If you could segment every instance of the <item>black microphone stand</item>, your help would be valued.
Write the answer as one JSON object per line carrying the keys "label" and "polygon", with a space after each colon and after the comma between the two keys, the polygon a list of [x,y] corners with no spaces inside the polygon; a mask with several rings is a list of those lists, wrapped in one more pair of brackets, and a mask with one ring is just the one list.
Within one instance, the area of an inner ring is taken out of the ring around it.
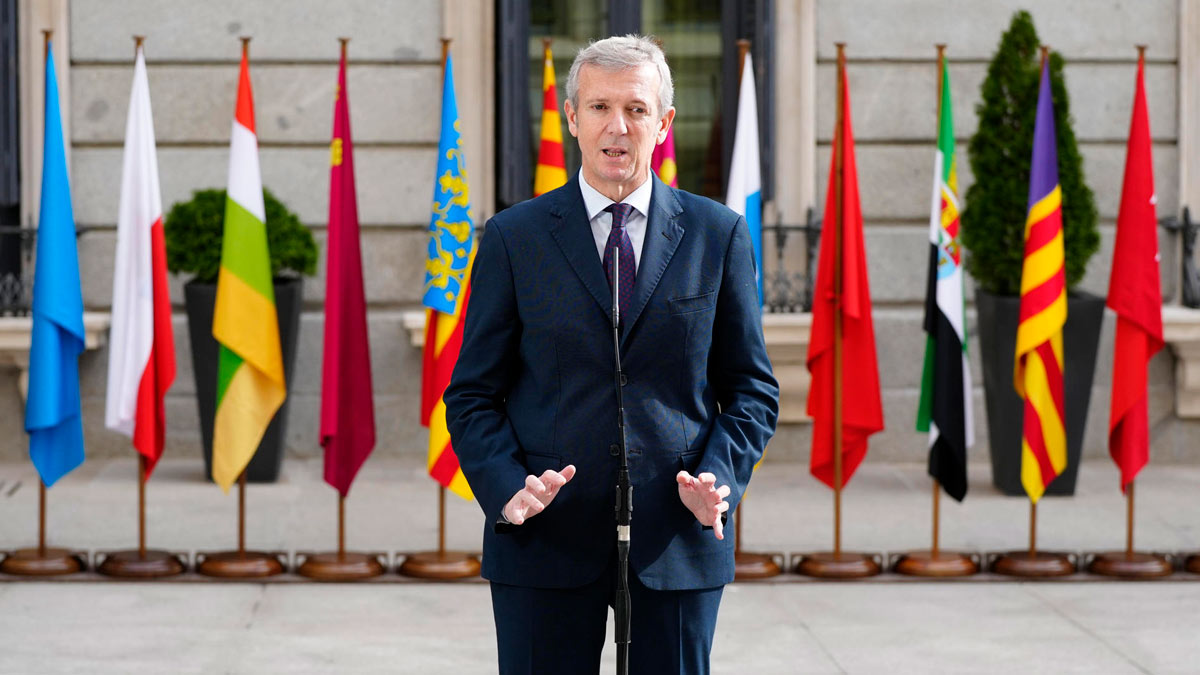
{"label": "black microphone stand", "polygon": [[622,383],[623,376],[620,357],[619,249],[613,250],[612,296],[612,319],[615,365],[615,386],[617,401],[617,420],[619,433],[620,461],[616,491],[617,551],[618,555],[614,617],[615,623],[614,638],[617,648],[616,662],[618,675],[627,675],[629,667],[629,651],[631,627],[631,606],[628,579],[628,566],[630,543],[630,528],[632,509],[632,489],[628,466],[623,402]]}

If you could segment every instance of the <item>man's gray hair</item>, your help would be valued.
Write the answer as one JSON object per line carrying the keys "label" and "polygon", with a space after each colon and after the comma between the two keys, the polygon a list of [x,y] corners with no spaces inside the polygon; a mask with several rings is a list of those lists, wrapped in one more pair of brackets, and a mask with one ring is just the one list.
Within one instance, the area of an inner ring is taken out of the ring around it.
{"label": "man's gray hair", "polygon": [[592,65],[608,70],[621,70],[637,67],[649,63],[657,67],[660,78],[657,115],[661,118],[672,107],[674,90],[671,74],[662,50],[655,40],[650,37],[630,34],[625,36],[616,36],[592,42],[578,53],[570,69],[566,85],[566,95],[573,108],[578,110],[579,73],[583,65]]}

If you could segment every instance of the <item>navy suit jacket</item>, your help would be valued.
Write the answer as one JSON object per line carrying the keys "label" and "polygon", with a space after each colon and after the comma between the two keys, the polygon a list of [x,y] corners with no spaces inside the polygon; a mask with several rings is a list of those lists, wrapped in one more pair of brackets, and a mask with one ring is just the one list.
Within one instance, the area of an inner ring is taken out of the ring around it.
{"label": "navy suit jacket", "polygon": [[[488,222],[475,259],[462,350],[444,398],[453,449],[486,517],[482,576],[498,583],[543,588],[573,588],[596,580],[611,561],[614,548],[617,422],[610,290],[595,243],[576,176],[563,187],[503,211]],[[763,339],[752,246],[745,220],[720,203],[666,186],[655,176],[645,237],[631,307],[622,308],[621,360],[625,374],[626,433],[634,500],[630,566],[645,586],[659,590],[709,588],[731,582],[735,573],[733,527],[721,542],[680,502],[675,476],[681,470],[715,473],[718,485],[729,484],[732,514],[776,425],[778,391]],[[570,465],[578,472],[545,510],[519,526],[499,525],[503,507],[524,484],[526,476]]]}

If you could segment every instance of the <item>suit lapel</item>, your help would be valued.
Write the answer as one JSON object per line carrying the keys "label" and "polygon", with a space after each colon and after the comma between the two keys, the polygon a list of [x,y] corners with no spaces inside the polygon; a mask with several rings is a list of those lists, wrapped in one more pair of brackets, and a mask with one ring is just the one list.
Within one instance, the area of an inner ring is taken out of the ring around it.
{"label": "suit lapel", "polygon": [[[667,267],[684,234],[684,229],[676,220],[683,209],[673,191],[652,173],[653,184],[648,221],[641,257],[636,276],[632,305],[624,312],[622,342],[623,347],[633,325],[641,315]],[[601,274],[601,282],[605,281]]]}
{"label": "suit lapel", "polygon": [[576,174],[557,194],[557,199],[551,207],[551,212],[556,218],[551,227],[551,234],[576,274],[607,316],[612,308],[611,292],[600,261]]}

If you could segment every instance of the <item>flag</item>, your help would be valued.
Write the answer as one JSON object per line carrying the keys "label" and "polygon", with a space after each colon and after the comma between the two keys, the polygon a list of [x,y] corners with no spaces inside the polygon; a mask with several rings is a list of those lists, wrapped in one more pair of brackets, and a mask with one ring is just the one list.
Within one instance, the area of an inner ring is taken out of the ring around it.
{"label": "flag", "polygon": [[1144,55],[1139,60],[1122,195],[1117,224],[1116,238],[1107,304],[1117,315],[1117,320],[1109,430],[1109,452],[1120,470],[1122,490],[1132,481],[1149,459],[1149,435],[1147,383],[1147,363],[1163,346],[1159,265],[1156,234],[1156,198],[1153,178],[1150,135],[1144,83]]}
{"label": "flag", "polygon": [[447,53],[443,87],[441,129],[433,195],[433,206],[425,281],[424,302],[427,308],[425,341],[423,357],[421,422],[430,429],[428,468],[430,475],[442,485],[466,499],[472,499],[472,493],[462,472],[452,445],[446,421],[443,397],[461,348],[464,322],[469,296],[469,279],[474,250],[473,225],[470,214],[469,193],[453,79],[452,58]]}
{"label": "flag", "polygon": [[927,339],[916,429],[929,433],[929,474],[955,499],[961,501],[967,492],[966,452],[973,443],[971,397],[972,389],[968,358],[963,286],[963,261],[959,237],[959,207],[950,85],[948,66],[943,62],[929,236],[930,248],[924,323]]}
{"label": "flag", "polygon": [[726,206],[745,218],[748,226],[754,251],[755,269],[760,306],[763,300],[761,209],[761,176],[756,94],[751,55],[747,52],[741,75],[737,120],[726,199]]}
{"label": "flag", "polygon": [[85,345],[83,307],[75,229],[62,131],[57,82],[52,50],[48,44],[46,57],[43,164],[33,295],[33,318],[24,427],[28,434],[31,459],[44,484],[49,487],[84,461],[78,358]]}
{"label": "flag", "polygon": [[[813,304],[810,341],[806,358],[811,377],[806,413],[813,419],[813,439],[810,470],[815,477],[834,488],[834,370],[835,312],[839,309],[835,299],[835,274],[840,273],[842,293],[840,308],[842,324],[842,485],[846,485],[866,454],[869,436],[883,429],[883,418],[854,149],[848,79],[843,70],[842,83],[843,124],[835,133]],[[835,268],[835,218],[841,216],[841,261]],[[842,189],[840,204],[836,197],[837,161],[839,153],[843,158],[840,181]]]}
{"label": "flag", "polygon": [[564,185],[567,179],[563,149],[563,140],[556,88],[556,81],[551,50],[547,42],[544,51],[543,104],[541,124],[541,133],[538,160],[534,181],[534,197],[538,196]]}
{"label": "flag", "polygon": [[320,436],[324,452],[324,480],[345,496],[362,464],[370,454],[376,442],[369,346],[355,185],[353,155],[346,83],[346,59],[344,51],[340,63],[335,100],[333,135],[331,147],[330,202],[329,211]]}
{"label": "flag", "polygon": [[1024,251],[1019,318],[1016,342],[1014,380],[1016,391],[1024,400],[1022,438],[1022,482],[1031,501],[1036,503],[1056,476],[1062,473],[1067,462],[1063,385],[1063,356],[1062,331],[1067,315],[1061,188],[1058,179],[1055,123],[1047,60],[1043,65],[1036,113]]}
{"label": "flag", "polygon": [[663,142],[655,146],[651,159],[651,167],[663,182],[671,187],[678,188],[677,163],[673,130],[673,124],[668,130],[667,135]]}
{"label": "flag", "polygon": [[253,456],[270,421],[286,397],[285,382],[267,239],[262,185],[258,159],[252,94],[248,68],[248,48],[243,48],[235,117],[233,121],[223,243],[212,332],[219,345],[217,404],[214,424],[212,478],[227,492]]}
{"label": "flag", "polygon": [[143,49],[137,48],[126,133],[120,202],[118,214],[105,419],[106,427],[132,437],[133,446],[146,460],[145,480],[150,476],[163,451],[165,442],[165,393],[175,379],[176,367],[167,274],[162,208],[151,104]]}

